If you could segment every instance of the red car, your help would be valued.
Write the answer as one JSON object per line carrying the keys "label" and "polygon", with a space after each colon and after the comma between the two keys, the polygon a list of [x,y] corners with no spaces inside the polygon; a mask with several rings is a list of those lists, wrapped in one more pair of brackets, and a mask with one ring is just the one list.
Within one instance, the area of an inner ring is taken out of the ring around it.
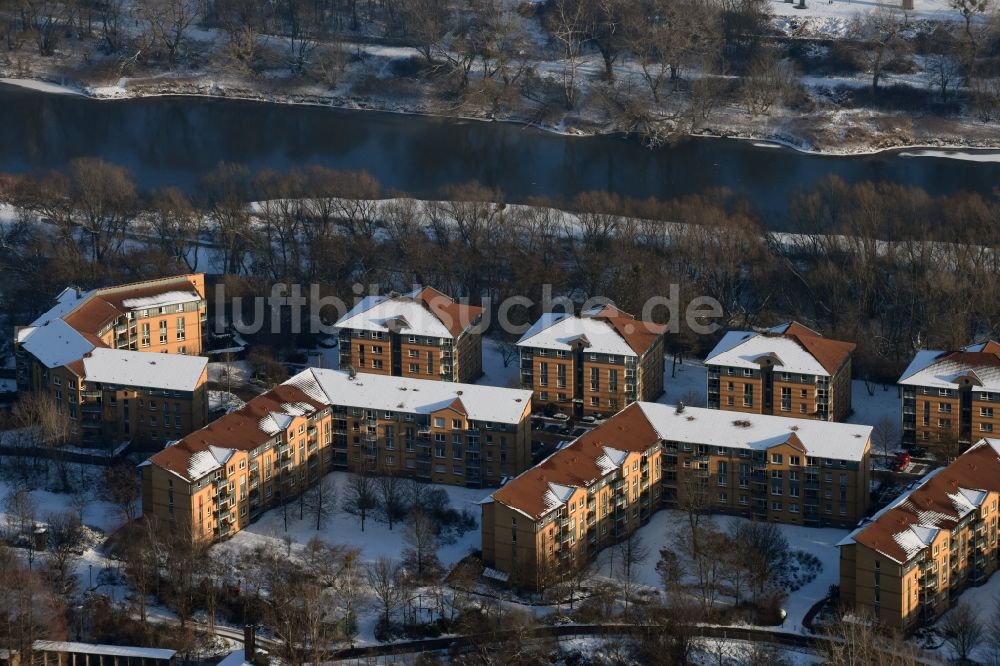
{"label": "red car", "polygon": [[898,452],[892,464],[892,471],[903,471],[908,467],[911,461],[911,455],[907,452]]}

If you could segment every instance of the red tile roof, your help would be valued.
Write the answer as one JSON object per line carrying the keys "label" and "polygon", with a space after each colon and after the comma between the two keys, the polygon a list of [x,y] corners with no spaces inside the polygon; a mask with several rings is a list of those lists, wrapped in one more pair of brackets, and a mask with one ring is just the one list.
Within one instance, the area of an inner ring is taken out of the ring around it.
{"label": "red tile roof", "polygon": [[262,429],[260,423],[272,413],[284,413],[286,404],[306,403],[316,410],[323,408],[324,404],[310,397],[298,388],[283,383],[263,394],[252,399],[240,409],[222,417],[155,454],[149,459],[152,463],[176,473],[184,478],[188,478],[188,470],[193,454],[205,451],[211,446],[222,448],[249,451],[270,440],[275,435]]}
{"label": "red tile roof", "polygon": [[666,331],[666,325],[643,321],[611,305],[607,305],[591,317],[607,322],[636,354],[641,355],[651,348],[655,343]]}
{"label": "red tile roof", "polygon": [[482,307],[459,303],[441,292],[431,287],[424,287],[414,296],[418,301],[445,325],[453,336],[457,337],[465,330],[470,327],[473,323],[483,312]]}
{"label": "red tile roof", "polygon": [[896,535],[905,534],[911,526],[952,530],[968,509],[962,501],[954,499],[960,489],[979,491],[1000,491],[1000,457],[996,448],[985,439],[963,454],[950,465],[937,473],[909,494],[903,501],[876,515],[874,520],[852,535],[853,540],[902,563],[917,555],[905,549]]}
{"label": "red tile roof", "polygon": [[546,495],[550,483],[573,487],[584,487],[602,478],[607,471],[598,462],[599,458],[605,455],[604,447],[627,452],[643,452],[659,441],[659,436],[637,403],[633,403],[598,427],[583,435],[569,445],[553,454],[538,465],[521,474],[493,494],[494,500],[536,519],[545,514],[550,507],[546,504]]}

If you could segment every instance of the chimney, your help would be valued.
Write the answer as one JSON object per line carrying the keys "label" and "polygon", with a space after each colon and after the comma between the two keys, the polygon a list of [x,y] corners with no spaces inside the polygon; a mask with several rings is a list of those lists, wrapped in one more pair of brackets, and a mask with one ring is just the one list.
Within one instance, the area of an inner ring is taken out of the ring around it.
{"label": "chimney", "polygon": [[247,622],[244,626],[244,661],[251,663],[255,663],[256,652],[255,639],[256,630],[255,625],[251,622]]}

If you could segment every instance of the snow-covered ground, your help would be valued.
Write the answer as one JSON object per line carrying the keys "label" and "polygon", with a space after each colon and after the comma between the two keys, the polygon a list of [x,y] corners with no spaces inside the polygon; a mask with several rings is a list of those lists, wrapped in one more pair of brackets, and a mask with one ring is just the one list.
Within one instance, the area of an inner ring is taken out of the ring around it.
{"label": "snow-covered ground", "polygon": [[[369,514],[362,533],[359,516],[343,511],[342,506],[349,473],[336,471],[330,474],[337,490],[336,512],[319,532],[307,511],[303,520],[299,520],[298,504],[293,502],[289,507],[289,534],[295,544],[302,546],[315,536],[331,544],[359,548],[363,561],[371,561],[384,555],[399,560],[404,546],[405,525],[399,522],[389,531],[388,524],[375,519],[375,512]],[[469,509],[477,518],[477,527],[466,532],[453,543],[440,545],[439,557],[445,566],[453,565],[471,552],[480,548],[481,542],[478,520],[480,511],[477,503],[496,489],[470,489],[441,485],[436,485],[448,493],[452,508],[458,510]],[[282,510],[278,508],[265,512],[257,521],[216,547],[222,549],[249,549],[269,541],[283,548],[282,539],[285,535]]]}
{"label": "snow-covered ground", "polygon": [[[784,630],[807,633],[801,623],[809,609],[817,602],[826,597],[830,585],[839,583],[839,552],[835,544],[848,534],[850,530],[831,528],[817,528],[778,524],[777,526],[788,540],[791,550],[801,550],[816,556],[823,566],[814,579],[795,592],[790,593],[784,607],[788,614],[784,626]],[[681,511],[669,509],[655,513],[648,524],[638,530],[643,543],[649,550],[649,555],[635,570],[635,582],[658,590],[662,588],[661,579],[655,568],[662,548],[675,545],[676,535],[687,528],[687,515]],[[712,520],[724,531],[732,521],[742,521],[747,519],[729,516],[711,516]],[[608,566],[609,558],[598,558],[597,566],[602,575],[611,576]]]}
{"label": "snow-covered ground", "polygon": [[888,419],[898,427],[901,419],[901,398],[898,386],[893,384],[875,384],[874,393],[870,395],[863,380],[853,380],[852,385],[852,404],[853,412],[846,422],[874,426],[884,419]]}
{"label": "snow-covered ground", "polygon": [[229,382],[234,386],[239,386],[244,384],[249,380],[251,372],[251,365],[246,361],[234,361],[230,363],[222,362],[212,362],[208,363],[208,381],[215,382],[225,385]]}
{"label": "snow-covered ground", "polygon": [[474,383],[507,388],[520,388],[519,357],[515,354],[506,367],[504,367],[502,354],[500,350],[501,343],[496,339],[491,337],[483,337],[483,375]]}
{"label": "snow-covered ground", "polygon": [[[123,522],[114,506],[108,503],[94,498],[92,492],[83,513],[83,523],[87,526],[100,530],[109,535],[122,526]],[[72,495],[65,493],[57,493],[46,490],[38,489],[29,492],[37,507],[36,518],[38,522],[45,522],[46,515],[70,512],[75,512]],[[96,486],[96,481],[105,468],[94,466],[73,464],[70,471],[71,480],[78,478],[81,467],[87,480],[86,484],[92,488]],[[6,524],[5,501],[12,489],[11,484],[7,481],[0,479],[0,523]]]}
{"label": "snow-covered ground", "polygon": [[[891,2],[881,3],[870,0],[806,0],[806,8],[798,9],[798,0],[793,3],[780,0],[772,0],[771,6],[776,27],[787,34],[808,35],[818,35],[830,37],[842,37],[848,34],[851,24],[858,16],[862,16],[880,8],[886,8],[902,13],[901,2]],[[906,12],[907,20],[950,21],[960,20],[960,15],[943,0],[914,0],[914,9]]]}
{"label": "snow-covered ground", "polygon": [[[995,573],[982,586],[969,588],[962,592],[956,603],[969,605],[975,611],[985,633],[990,630],[989,624],[1000,603],[1000,574]],[[984,640],[970,655],[971,663],[980,664],[997,664],[991,648],[984,636]],[[948,644],[944,643],[935,651],[944,658],[949,659],[949,663],[959,663],[958,656]],[[941,616],[933,626],[940,633],[944,620],[953,609]]]}
{"label": "snow-covered ground", "polygon": [[672,375],[672,359],[668,357],[665,364],[664,387],[664,392],[655,402],[673,405],[685,400],[691,402],[692,397],[697,396],[699,401],[691,406],[704,406],[706,402],[707,390],[707,369],[702,361],[692,358],[684,358],[682,363],[677,366]]}

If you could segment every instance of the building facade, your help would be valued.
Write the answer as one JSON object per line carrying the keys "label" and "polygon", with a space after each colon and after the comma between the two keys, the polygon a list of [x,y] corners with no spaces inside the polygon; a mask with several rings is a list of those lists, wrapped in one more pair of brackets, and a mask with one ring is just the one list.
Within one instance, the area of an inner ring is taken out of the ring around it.
{"label": "building facade", "polygon": [[[207,315],[204,274],[192,274],[163,278],[86,291],[68,288],[59,294],[53,307],[30,324],[16,329],[15,348],[17,355],[17,380],[19,390],[33,390],[36,377],[32,363],[35,349],[50,353],[53,343],[79,348],[85,347],[195,355],[202,354],[204,325]],[[59,331],[48,330],[54,325]]]}
{"label": "building facade", "polygon": [[367,297],[338,321],[341,369],[373,374],[466,383],[473,381],[482,375],[482,341],[479,329],[483,308],[459,303],[432,288],[422,288],[409,293]]}
{"label": "building facade", "polygon": [[958,595],[967,587],[983,584],[996,570],[998,563],[998,499],[1000,495],[1000,439],[982,439],[947,467],[934,471],[840,542],[840,596],[846,606],[886,626],[906,630],[932,621],[954,604]]}
{"label": "building facade", "polygon": [[653,400],[663,392],[664,372],[664,326],[640,320],[611,306],[604,306],[586,311],[577,316],[564,313],[545,313],[518,341],[522,388],[532,391],[536,408],[551,407],[571,411],[578,417],[585,415],[610,415],[639,400]]}
{"label": "building facade", "polygon": [[710,408],[752,414],[776,415],[830,421],[844,421],[851,413],[851,376],[852,356],[856,344],[828,339],[800,324],[794,322],[761,331],[728,331],[705,360],[708,371],[707,404]]}
{"label": "building facade", "polygon": [[[97,449],[113,450],[127,442],[139,449],[154,450],[203,426],[207,421],[207,360],[196,355],[202,348],[202,326],[205,314],[204,277],[199,274],[160,279],[85,292],[69,289],[63,291],[52,308],[29,326],[18,328],[15,341],[16,377],[19,391],[48,394],[57,412],[66,416],[69,442]],[[143,354],[153,350],[162,354]]]}
{"label": "building facade", "polygon": [[720,411],[641,402],[631,405],[496,491],[482,506],[482,551],[485,564],[519,587],[542,588],[558,576],[593,559],[603,548],[619,542],[647,522],[655,510],[682,501],[699,503],[702,509],[800,525],[854,525],[867,510],[871,427],[752,415],[739,420]]}
{"label": "building facade", "polygon": [[951,352],[926,350],[918,352],[899,380],[902,399],[902,430],[904,443],[912,445],[919,443],[954,443],[966,446],[980,438],[991,437],[1000,432],[1000,343],[990,341],[969,346],[959,351]]}
{"label": "building facade", "polygon": [[530,393],[520,390],[351,373],[335,370],[309,369],[151,457],[143,466],[143,513],[173,524],[196,540],[212,540],[227,537],[249,524],[264,511],[300,493],[333,468],[467,486],[497,485],[504,476],[519,473],[530,465]]}

